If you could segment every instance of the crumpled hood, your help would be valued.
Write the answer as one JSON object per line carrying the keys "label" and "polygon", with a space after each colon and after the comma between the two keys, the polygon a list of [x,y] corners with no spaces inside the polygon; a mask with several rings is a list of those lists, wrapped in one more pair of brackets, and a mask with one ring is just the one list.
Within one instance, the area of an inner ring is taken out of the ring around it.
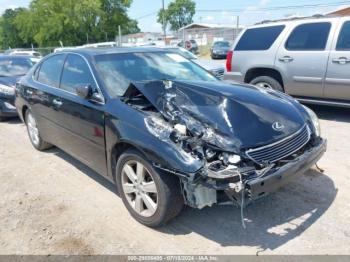
{"label": "crumpled hood", "polygon": [[[224,140],[220,144],[223,150],[234,151],[255,147],[274,142],[292,134],[300,129],[306,122],[305,116],[302,111],[300,105],[292,99],[285,95],[274,91],[269,91],[249,85],[233,85],[222,82],[165,81],[134,82],[132,86],[136,87],[163,116],[174,123],[178,121],[183,122],[189,129],[203,131],[198,125],[201,125],[220,135]],[[285,127],[278,131],[274,130],[272,126],[277,121]],[[124,95],[130,97],[132,92],[130,87]],[[225,141],[231,141],[226,144]]]}

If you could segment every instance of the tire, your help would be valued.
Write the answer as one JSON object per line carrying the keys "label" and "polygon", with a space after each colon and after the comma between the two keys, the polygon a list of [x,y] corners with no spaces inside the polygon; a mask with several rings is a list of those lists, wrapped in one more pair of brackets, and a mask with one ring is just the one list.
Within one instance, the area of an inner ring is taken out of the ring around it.
{"label": "tire", "polygon": [[4,117],[0,117],[0,122],[6,121],[5,120],[5,118]]}
{"label": "tire", "polygon": [[[179,178],[172,174],[160,173],[156,171],[149,161],[147,161],[143,155],[136,150],[130,149],[124,152],[118,159],[116,170],[116,182],[118,191],[126,207],[131,215],[140,223],[150,227],[157,227],[163,225],[179,214],[182,209],[184,202],[181,192]],[[144,168],[141,177],[136,175],[139,166],[141,171],[141,164]],[[150,204],[149,199],[151,199],[156,206],[153,208],[149,209]],[[149,184],[146,191],[145,183]],[[132,168],[133,172],[129,173],[130,168]],[[134,183],[130,178],[131,175]],[[149,187],[152,183],[153,187]],[[155,189],[157,193],[153,193]],[[145,205],[147,201],[149,205]],[[138,209],[136,206],[142,207]]]}
{"label": "tire", "polygon": [[28,109],[25,113],[25,122],[27,129],[28,135],[31,142],[35,149],[40,150],[38,151],[43,151],[52,147],[52,145],[41,138],[39,129],[36,123],[36,120],[34,116],[30,110]]}
{"label": "tire", "polygon": [[284,90],[281,84],[275,79],[269,76],[259,76],[250,81],[250,84],[265,88],[269,89],[269,88],[277,91],[284,92]]}

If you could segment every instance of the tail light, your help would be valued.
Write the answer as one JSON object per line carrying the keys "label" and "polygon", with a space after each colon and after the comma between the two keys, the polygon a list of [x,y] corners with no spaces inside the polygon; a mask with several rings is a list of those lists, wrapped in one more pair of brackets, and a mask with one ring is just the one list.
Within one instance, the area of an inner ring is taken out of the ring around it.
{"label": "tail light", "polygon": [[227,53],[226,64],[226,69],[228,72],[232,71],[232,63],[233,51],[231,50]]}

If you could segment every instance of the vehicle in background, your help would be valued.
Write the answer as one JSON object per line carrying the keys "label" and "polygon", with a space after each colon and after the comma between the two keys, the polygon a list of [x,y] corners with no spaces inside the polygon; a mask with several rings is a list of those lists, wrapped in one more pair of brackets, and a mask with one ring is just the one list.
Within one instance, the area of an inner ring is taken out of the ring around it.
{"label": "vehicle in background", "polygon": [[47,56],[16,84],[16,107],[21,118],[26,124],[30,141],[37,150],[44,150],[56,145],[114,183],[127,209],[136,220],[148,226],[160,226],[179,214],[184,204],[200,209],[220,202],[220,194],[226,193],[233,203],[242,206],[274,191],[293,178],[298,179],[301,174],[316,163],[326,150],[326,141],[320,137],[320,126],[316,115],[308,108],[303,106],[287,95],[273,90],[266,90],[250,85],[234,85],[220,81],[201,67],[180,55],[162,49],[148,48],[120,48],[100,49],[96,48],[64,51]]}
{"label": "vehicle in background", "polygon": [[227,57],[227,53],[230,51],[231,47],[230,42],[228,41],[215,41],[210,49],[210,54],[212,59],[218,59],[216,58],[222,59]]}
{"label": "vehicle in background", "polygon": [[9,50],[8,55],[12,55],[29,56],[38,58],[42,58],[42,54],[40,52],[32,50],[12,50],[14,51],[10,51]]}
{"label": "vehicle in background", "polygon": [[185,48],[187,50],[195,54],[199,53],[198,52],[198,45],[196,41],[194,40],[186,40],[185,43],[182,39],[177,45],[179,47]]}
{"label": "vehicle in background", "polygon": [[17,112],[14,105],[15,93],[15,84],[19,79],[21,77],[27,73],[29,69],[33,66],[32,60],[27,56],[16,56],[0,55],[0,121],[6,120],[4,118],[10,117],[17,116]]}
{"label": "vehicle in background", "polygon": [[179,54],[184,57],[199,65],[210,72],[215,76],[220,79],[222,79],[224,74],[225,68],[223,65],[214,62],[207,59],[198,59],[198,57],[191,52],[183,48],[179,47],[166,46],[164,47],[159,47],[172,52]]}
{"label": "vehicle in background", "polygon": [[54,49],[53,52],[56,53],[57,52],[71,50],[76,48],[78,47],[72,46],[70,47],[59,47]]}
{"label": "vehicle in background", "polygon": [[255,25],[244,30],[239,37],[227,57],[226,65],[227,71],[224,78],[252,84],[265,88],[273,89],[290,94],[302,102],[329,105],[350,107],[350,17],[324,17],[320,18],[294,20]]}
{"label": "vehicle in background", "polygon": [[75,48],[104,48],[113,47],[117,47],[117,43],[113,41],[111,42],[103,42],[87,44],[77,47]]}

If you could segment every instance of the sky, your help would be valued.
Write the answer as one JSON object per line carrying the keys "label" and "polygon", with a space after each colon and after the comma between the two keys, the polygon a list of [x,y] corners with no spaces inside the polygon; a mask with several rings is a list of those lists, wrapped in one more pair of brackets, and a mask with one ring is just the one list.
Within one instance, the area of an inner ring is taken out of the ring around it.
{"label": "sky", "polygon": [[[231,24],[236,25],[237,14],[239,17],[239,21],[240,25],[250,25],[263,20],[270,20],[277,19],[293,15],[304,16],[329,12],[342,7],[350,6],[350,1],[338,0],[244,0],[195,0],[197,12],[194,17],[194,22],[225,24]],[[138,24],[141,30],[145,32],[156,32],[161,31],[161,25],[157,23],[156,12],[162,7],[162,0],[134,0],[128,12],[130,17],[138,20]],[[28,7],[30,0],[0,0],[0,14],[7,8]],[[316,5],[320,4],[324,6],[305,8],[300,8],[301,5]],[[164,0],[166,6],[173,0]],[[290,6],[300,6],[292,8]],[[206,10],[216,10],[210,12]],[[280,7],[284,7],[282,10]]]}

